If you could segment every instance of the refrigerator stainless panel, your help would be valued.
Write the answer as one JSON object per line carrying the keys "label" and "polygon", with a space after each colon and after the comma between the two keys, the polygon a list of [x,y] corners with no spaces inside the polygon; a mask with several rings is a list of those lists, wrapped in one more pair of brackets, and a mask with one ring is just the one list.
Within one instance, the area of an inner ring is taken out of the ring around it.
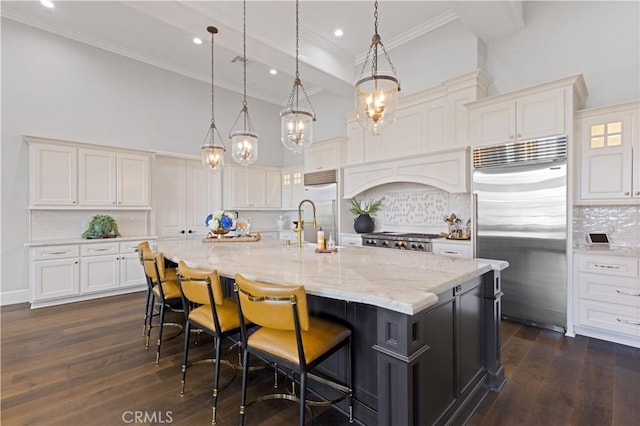
{"label": "refrigerator stainless panel", "polygon": [[325,239],[328,239],[331,234],[333,234],[334,241],[337,237],[337,210],[336,212],[337,187],[337,183],[325,184],[327,185],[305,187],[304,198],[312,200],[316,206],[316,216],[317,228],[315,231],[312,226],[313,216],[313,211],[310,205],[306,202],[303,206],[304,234],[304,241],[313,243],[317,243],[317,231],[321,226],[325,234]]}
{"label": "refrigerator stainless panel", "polygon": [[510,265],[502,274],[502,289],[505,294],[502,300],[502,313],[506,317],[556,329],[566,327],[566,162],[523,164],[517,166],[475,170],[473,177],[473,186],[476,197],[476,257],[506,260]]}

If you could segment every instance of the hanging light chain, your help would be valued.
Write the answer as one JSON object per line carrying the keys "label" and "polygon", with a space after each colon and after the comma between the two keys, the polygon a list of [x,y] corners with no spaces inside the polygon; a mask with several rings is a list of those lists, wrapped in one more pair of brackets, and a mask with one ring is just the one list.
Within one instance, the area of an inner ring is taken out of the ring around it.
{"label": "hanging light chain", "polygon": [[378,1],[376,0],[374,4],[374,34],[378,34]]}
{"label": "hanging light chain", "polygon": [[298,65],[299,49],[299,4],[298,0],[296,0],[296,47],[295,51],[296,65],[296,82],[299,82],[299,69]]}
{"label": "hanging light chain", "polygon": [[246,71],[247,56],[246,55],[246,0],[244,0],[243,3],[243,70],[244,74],[243,81],[243,94],[244,92],[243,102],[244,110],[246,111],[247,102],[246,99],[246,95],[247,91],[246,86],[247,86]]}
{"label": "hanging light chain", "polygon": [[215,31],[211,30],[211,83],[212,81],[211,88],[211,127],[215,129],[214,114],[214,110],[215,112],[214,105],[215,100],[214,93],[214,80],[215,82],[214,75],[214,32]]}

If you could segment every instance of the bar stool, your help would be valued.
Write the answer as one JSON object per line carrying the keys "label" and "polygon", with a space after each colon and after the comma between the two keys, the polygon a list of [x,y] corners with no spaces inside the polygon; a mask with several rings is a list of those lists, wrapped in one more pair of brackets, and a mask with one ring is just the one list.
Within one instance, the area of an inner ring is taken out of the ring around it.
{"label": "bar stool", "polygon": [[224,298],[222,287],[217,270],[203,270],[189,267],[181,260],[178,265],[178,279],[180,284],[186,316],[186,323],[181,386],[181,396],[184,396],[186,379],[189,343],[192,327],[196,327],[214,337],[215,343],[215,360],[207,360],[215,363],[213,398],[213,411],[212,424],[216,424],[216,412],[219,386],[220,364],[228,365],[233,369],[234,375],[230,382],[235,378],[236,370],[235,366],[227,360],[221,358],[222,340],[228,336],[239,333],[240,327],[237,305],[234,297]]}
{"label": "bar stool", "polygon": [[[292,400],[300,402],[299,416],[301,426],[305,424],[305,413],[306,405],[329,405],[349,397],[349,421],[353,422],[353,350],[351,330],[343,325],[309,315],[304,286],[287,286],[262,283],[248,279],[236,273],[234,288],[239,308],[241,336],[243,351],[243,371],[240,414],[243,426],[246,407],[256,402],[272,398]],[[300,375],[300,397],[290,394],[274,394],[261,397],[247,404],[246,402],[248,363],[250,353],[291,370]],[[308,372],[345,345],[348,346],[347,383]],[[327,401],[306,401],[307,378],[317,380],[340,391],[343,395],[335,400]],[[247,332],[246,320],[260,327],[249,336]]]}
{"label": "bar stool", "polygon": [[[146,331],[145,349],[148,349],[154,313],[153,312],[156,296],[159,301],[159,330],[157,342],[156,361],[157,366],[159,363],[160,353],[164,326],[173,326],[183,330],[183,325],[176,323],[164,323],[165,310],[168,305],[174,303],[181,303],[182,299],[180,288],[176,276],[175,270],[165,269],[164,264],[164,257],[162,253],[155,253],[147,248],[143,248],[142,253],[142,259],[146,276],[150,298],[145,321]],[[177,337],[179,333],[172,337]]]}

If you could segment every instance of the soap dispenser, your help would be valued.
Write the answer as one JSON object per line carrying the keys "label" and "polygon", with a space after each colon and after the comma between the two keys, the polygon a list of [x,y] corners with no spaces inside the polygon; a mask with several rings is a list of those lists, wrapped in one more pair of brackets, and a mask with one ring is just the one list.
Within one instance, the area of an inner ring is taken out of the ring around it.
{"label": "soap dispenser", "polygon": [[323,250],[326,248],[325,243],[324,232],[322,228],[321,226],[317,232],[317,248],[321,250]]}

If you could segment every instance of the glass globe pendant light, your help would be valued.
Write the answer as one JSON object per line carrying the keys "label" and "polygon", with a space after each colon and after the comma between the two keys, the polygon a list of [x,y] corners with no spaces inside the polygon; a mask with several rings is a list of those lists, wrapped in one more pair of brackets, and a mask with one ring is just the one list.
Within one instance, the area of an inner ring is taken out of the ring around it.
{"label": "glass globe pendant light", "polygon": [[[355,85],[355,101],[356,117],[361,126],[367,129],[374,135],[379,135],[394,122],[400,88],[400,83],[396,75],[395,67],[391,61],[378,32],[378,1],[376,0],[374,16],[374,33],[371,44],[361,70],[361,74]],[[381,49],[390,67],[390,72],[383,72],[378,70],[378,49]],[[370,58],[372,58],[370,75],[365,75],[365,70]]]}
{"label": "glass globe pendant light", "polygon": [[[281,122],[281,140],[284,146],[289,150],[295,153],[300,153],[313,142],[313,123],[316,119],[315,112],[300,79],[298,62],[299,44],[299,2],[296,0],[296,54],[295,59],[296,65],[295,78],[291,93],[286,107],[280,112]],[[300,89],[308,105],[308,108],[303,108],[299,101]]]}
{"label": "glass globe pendant light", "polygon": [[214,100],[215,102],[214,89],[214,36],[218,31],[216,27],[210,26],[206,30],[211,33],[211,121],[209,130],[201,147],[201,157],[203,167],[215,171],[221,170],[224,166],[225,148],[218,130],[215,124],[214,113]]}
{"label": "glass globe pendant light", "polygon": [[[243,84],[244,90],[242,108],[238,116],[232,126],[229,136],[232,142],[232,157],[238,163],[245,166],[252,164],[257,160],[258,152],[258,134],[254,132],[247,106],[246,93],[246,65],[247,61],[246,52],[246,0],[243,0],[243,7]],[[243,129],[234,131],[234,129],[240,118],[242,116]]]}

